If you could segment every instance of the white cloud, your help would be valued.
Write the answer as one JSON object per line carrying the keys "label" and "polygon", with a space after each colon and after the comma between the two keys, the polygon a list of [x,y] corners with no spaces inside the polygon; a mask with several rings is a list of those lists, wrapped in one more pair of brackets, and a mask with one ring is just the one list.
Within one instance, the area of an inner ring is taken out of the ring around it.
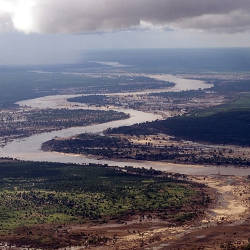
{"label": "white cloud", "polygon": [[38,7],[39,1],[40,0],[0,0],[0,29],[4,31],[13,29],[27,33],[32,32],[37,32],[35,25],[36,19],[33,11],[34,9],[32,8]]}
{"label": "white cloud", "polygon": [[170,27],[217,31],[229,33],[246,31],[250,29],[250,0],[125,0],[25,0],[0,0],[0,29],[4,31],[13,29],[27,33],[77,33],[86,32],[109,31],[134,28],[138,27],[151,29],[155,27],[165,28]]}

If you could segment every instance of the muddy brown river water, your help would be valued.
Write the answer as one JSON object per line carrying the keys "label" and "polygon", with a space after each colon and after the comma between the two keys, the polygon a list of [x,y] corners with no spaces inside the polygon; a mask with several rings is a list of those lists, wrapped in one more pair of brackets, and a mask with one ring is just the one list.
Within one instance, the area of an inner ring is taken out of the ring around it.
{"label": "muddy brown river water", "polygon": [[[4,148],[0,149],[0,157],[10,157],[22,160],[37,161],[84,164],[92,163],[103,164],[107,164],[111,166],[118,166],[120,167],[129,166],[149,168],[153,168],[159,170],[184,174],[193,175],[214,175],[219,173],[223,175],[228,175],[245,176],[250,175],[250,168],[245,168],[206,166],[190,165],[176,164],[160,162],[152,162],[112,160],[97,159],[81,155],[65,154],[54,152],[45,152],[41,150],[41,146],[43,143],[56,137],[69,137],[83,133],[100,133],[109,128],[115,128],[121,126],[131,125],[139,123],[161,119],[159,115],[152,114],[130,109],[117,108],[115,107],[111,109],[131,115],[130,118],[123,120],[88,126],[78,127],[74,127],[52,132],[39,134],[27,138],[15,140],[7,144]],[[50,96],[34,99],[22,101],[17,104],[24,107],[27,106],[34,108],[58,108],[81,109],[100,109],[105,110],[105,107],[96,108],[87,106],[83,104],[76,104],[68,103],[67,99],[74,96],[70,95],[60,95],[56,96]],[[151,78],[173,82],[176,84],[173,88],[169,88],[168,91],[176,91],[202,89],[211,87],[211,85],[199,80],[182,79],[171,75],[150,75]],[[129,93],[133,95],[137,93]],[[122,93],[116,93],[119,95]]]}

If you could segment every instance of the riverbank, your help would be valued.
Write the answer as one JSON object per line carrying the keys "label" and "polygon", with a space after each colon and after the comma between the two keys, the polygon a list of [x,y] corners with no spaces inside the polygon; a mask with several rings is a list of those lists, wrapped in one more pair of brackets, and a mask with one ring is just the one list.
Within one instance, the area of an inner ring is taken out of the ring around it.
{"label": "riverbank", "polygon": [[[205,177],[189,177],[194,181],[208,185],[213,191],[215,195],[213,204],[205,213],[205,217],[192,223],[181,226],[167,227],[163,225],[153,225],[149,228],[138,227],[135,234],[129,234],[130,230],[128,226],[122,226],[116,229],[116,232],[121,235],[114,245],[106,246],[99,248],[91,248],[94,249],[99,249],[103,250],[114,249],[124,250],[129,249],[145,249],[149,250],[156,249],[215,249],[222,249],[233,245],[236,249],[248,245],[249,232],[250,228],[249,223],[250,206],[249,202],[250,190],[249,179],[236,177],[214,176],[203,179]],[[115,231],[114,227],[105,229]]]}
{"label": "riverbank", "polygon": [[204,212],[211,201],[212,194],[205,185],[188,180],[186,176],[151,170],[131,168],[122,169],[117,167],[113,168],[108,166],[98,165],[80,165],[15,161],[8,159],[0,161],[0,176],[2,180],[0,194],[0,242],[7,242],[11,245],[19,248],[26,247],[38,249],[54,249],[79,245],[83,247],[92,246],[108,246],[114,242],[119,235],[115,233],[121,227],[130,227],[129,234],[136,235],[135,230],[142,230],[157,226],[171,227],[180,226],[190,223],[203,216]]}
{"label": "riverbank", "polygon": [[199,144],[188,141],[178,140],[163,134],[151,135],[132,136],[120,134],[113,134],[105,133],[105,135],[89,134],[86,133],[68,138],[56,138],[42,144],[42,150],[48,152],[57,152],[69,154],[77,154],[81,156],[95,157],[97,159],[103,159],[117,161],[143,161],[158,162],[174,164],[181,164],[203,166],[216,166],[250,168],[249,147],[245,148],[241,147],[227,146],[223,146]]}
{"label": "riverbank", "polygon": [[[182,225],[171,225],[166,221],[157,219],[154,215],[150,218],[146,216],[144,218],[138,215],[131,216],[129,220],[115,221],[110,221],[103,224],[93,223],[69,225],[58,227],[56,234],[48,225],[31,228],[35,234],[41,234],[47,237],[52,234],[55,238],[59,236],[62,243],[67,237],[67,235],[71,235],[68,241],[76,242],[87,234],[95,243],[99,242],[102,246],[88,246],[89,249],[107,250],[112,249],[124,250],[131,249],[145,249],[149,250],[156,249],[196,249],[200,248],[205,249],[223,249],[232,246],[236,249],[240,249],[248,244],[249,232],[249,217],[250,213],[249,209],[250,187],[249,179],[240,177],[228,176],[211,176],[207,178],[196,176],[188,176],[190,180],[199,184],[207,185],[209,194],[213,201],[205,211],[204,215]],[[73,246],[66,248],[72,250],[81,249],[82,247]],[[19,231],[21,237],[23,233],[27,234],[27,230]],[[21,242],[17,240],[16,243]]]}
{"label": "riverbank", "polygon": [[[250,175],[250,169],[219,166],[213,166],[205,167],[201,165],[185,165],[181,164],[138,161],[114,160],[96,159],[92,157],[82,155],[63,154],[52,152],[45,152],[41,150],[41,145],[45,142],[55,138],[56,137],[66,138],[85,133],[92,133],[103,134],[103,132],[109,128],[115,128],[123,126],[130,126],[139,123],[148,122],[162,119],[162,115],[149,113],[126,108],[119,108],[99,107],[93,108],[91,105],[91,109],[100,110],[112,110],[130,115],[129,119],[111,122],[103,124],[98,124],[93,126],[81,127],[74,127],[49,133],[44,133],[8,143],[0,152],[0,156],[5,157],[16,158],[22,160],[42,161],[68,163],[69,162],[79,164],[86,164],[90,163],[105,164],[112,166],[117,166],[124,167],[128,165],[132,165],[139,168],[153,168],[164,171],[169,171],[177,173],[193,175],[210,175],[220,173],[223,175],[231,175],[246,176]],[[18,104],[24,107],[28,106],[35,109],[36,108],[46,109],[49,107],[52,109],[57,109],[66,108],[70,110],[81,109],[90,109],[88,105],[78,103],[74,104],[68,102],[67,99],[80,95],[61,95],[59,96],[50,96],[19,102]],[[190,86],[185,85],[187,82],[180,78],[174,77],[176,82],[175,83],[178,88],[176,91],[180,91],[190,89],[203,89],[210,86],[203,81],[188,80]],[[169,75],[160,75],[161,78],[165,76],[168,77],[164,80],[168,80]],[[168,91],[172,91],[170,87]]]}
{"label": "riverbank", "polygon": [[188,229],[185,233],[174,239],[169,239],[157,246],[159,250],[164,248],[167,243],[169,249],[216,249],[242,249],[249,244],[249,234],[250,228],[249,224],[250,206],[249,197],[250,199],[250,183],[249,179],[236,177],[214,176],[216,177],[201,178],[193,177],[192,180],[205,184],[216,191],[217,195],[217,201],[214,207],[207,210],[206,215],[199,226]]}
{"label": "riverbank", "polygon": [[[41,145],[45,142],[57,137],[65,138],[74,136],[78,134],[87,133],[93,133],[102,134],[106,129],[132,125],[138,123],[149,121],[153,121],[161,118],[161,116],[134,110],[121,108],[116,108],[115,111],[122,112],[130,115],[129,119],[84,127],[75,127],[49,133],[45,133],[14,141],[8,144],[1,151],[1,156],[15,158],[22,160],[44,161],[53,162],[84,164],[92,163],[101,164],[107,164],[111,166],[117,166],[124,167],[128,165],[132,165],[139,168],[143,167],[148,168],[153,168],[164,171],[169,171],[182,174],[207,175],[216,174],[219,172],[223,175],[233,175],[246,176],[250,175],[250,169],[237,169],[232,167],[214,166],[207,167],[201,166],[191,166],[191,165],[184,167],[183,165],[153,162],[118,161],[99,159],[84,156],[76,155],[63,154],[52,152],[43,152],[41,149]],[[49,107],[57,109],[66,107],[70,109],[86,109],[90,108],[80,104],[76,107],[66,101],[73,95],[67,96],[53,96],[24,101],[19,105],[28,105],[34,108],[40,107],[45,108]]]}
{"label": "riverbank", "polygon": [[[52,234],[56,241],[59,236],[62,243],[67,238],[67,235],[71,235],[68,241],[76,242],[83,237],[89,236],[95,244],[102,244],[97,246],[89,245],[89,249],[107,250],[112,249],[124,250],[131,249],[144,249],[148,250],[157,249],[196,249],[200,248],[205,249],[223,249],[232,246],[236,249],[240,249],[248,244],[249,232],[249,220],[250,210],[249,212],[250,184],[249,179],[244,177],[224,176],[211,176],[206,178],[197,176],[189,176],[188,178],[193,182],[208,186],[208,191],[212,200],[208,209],[205,210],[203,216],[196,218],[196,220],[188,221],[182,225],[178,224],[174,225],[170,225],[167,221],[157,219],[154,215],[151,217],[135,215],[126,220],[118,221],[109,221],[102,224],[94,223],[67,225],[58,228],[56,233],[47,225],[32,228],[34,234],[40,234],[48,237]],[[72,246],[65,249],[75,250],[83,248],[80,246]],[[20,236],[29,231],[19,231]],[[20,242],[17,239],[16,243]]]}

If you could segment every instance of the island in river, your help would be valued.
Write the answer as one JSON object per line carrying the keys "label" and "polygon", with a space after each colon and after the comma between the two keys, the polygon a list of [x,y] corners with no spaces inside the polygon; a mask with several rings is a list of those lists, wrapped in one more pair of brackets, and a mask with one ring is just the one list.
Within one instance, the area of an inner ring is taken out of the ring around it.
{"label": "island in river", "polygon": [[[96,133],[99,138],[106,129],[146,122],[153,122],[158,119],[168,116],[184,114],[193,107],[200,106],[201,100],[211,100],[212,106],[218,103],[213,101],[219,96],[219,104],[227,99],[219,93],[214,94],[205,89],[201,95],[198,92],[178,95],[171,94],[166,98],[159,95],[159,90],[154,93],[143,93],[109,94],[110,98],[119,98],[121,104],[117,109],[110,103],[105,107],[90,107],[99,110],[112,110],[131,115],[128,119],[81,127],[74,127],[48,133],[39,134],[22,140],[15,140],[2,149],[2,156],[10,156],[21,159],[58,162],[65,164],[17,161],[3,159],[1,164],[2,184],[2,228],[1,241],[17,246],[23,246],[51,248],[70,247],[87,247],[127,249],[153,247],[183,246],[183,237],[193,236],[192,242],[186,241],[187,247],[197,246],[202,247],[238,246],[244,249],[247,245],[247,234],[249,227],[249,169],[224,166],[212,166],[206,167],[194,165],[143,161],[134,161],[106,159],[98,160],[92,157],[41,151],[41,144],[57,136],[59,141],[83,133]],[[86,104],[70,103],[66,100],[75,96],[51,96],[22,102],[19,104],[43,108],[61,109],[62,107],[75,110],[80,109],[85,110],[90,108]],[[129,138],[134,144],[141,143],[148,138],[142,137],[133,137]],[[165,98],[164,106],[156,114],[152,114],[161,104],[158,98]],[[158,135],[151,135],[149,143],[159,143]],[[18,224],[19,218],[24,218],[26,226]],[[228,176],[213,176],[220,171]],[[156,169],[169,170],[176,173],[161,172]],[[197,176],[184,176],[185,172],[192,173]],[[134,102],[124,101],[128,95]],[[174,143],[178,143],[173,138],[165,137]],[[85,165],[72,165],[72,163],[88,163]],[[146,99],[152,102],[143,107]],[[139,110],[131,110],[132,105]],[[102,162],[110,165],[98,165]],[[13,209],[9,212],[9,203]],[[193,79],[188,82],[197,83]],[[120,140],[128,140],[125,136]],[[110,168],[111,165],[120,167]],[[136,169],[128,165],[141,168]]]}

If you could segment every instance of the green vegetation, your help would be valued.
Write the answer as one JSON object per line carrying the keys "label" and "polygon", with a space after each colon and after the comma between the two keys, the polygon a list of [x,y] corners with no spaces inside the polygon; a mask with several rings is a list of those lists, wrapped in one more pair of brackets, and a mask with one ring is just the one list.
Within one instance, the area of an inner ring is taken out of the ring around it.
{"label": "green vegetation", "polygon": [[242,92],[250,92],[250,84],[249,80],[244,80],[222,81],[216,80],[212,82],[216,85],[210,90],[216,91],[217,93],[226,94],[232,94]]}
{"label": "green vegetation", "polygon": [[200,117],[204,117],[217,114],[219,113],[234,112],[241,112],[250,111],[250,93],[246,93],[242,94],[238,94],[231,96],[230,97],[231,100],[228,102],[224,104],[217,106],[205,109],[206,110],[199,110],[195,111],[190,114],[191,116]]}
{"label": "green vegetation", "polygon": [[84,154],[89,154],[107,157],[110,158],[123,158],[122,156],[129,158],[127,154],[124,155],[125,151],[120,150],[123,149],[132,150],[133,146],[128,140],[112,137],[104,136],[89,134],[82,134],[76,137],[67,139],[53,139],[42,144],[42,150],[47,151],[54,151],[67,153]]}
{"label": "green vegetation", "polygon": [[249,131],[250,127],[250,94],[242,94],[229,103],[219,106],[203,110],[199,110],[187,115],[176,117],[161,121],[157,121],[149,123],[139,124],[129,127],[122,127],[115,129],[109,130],[108,133],[116,134],[145,135],[162,133],[182,138],[188,140],[208,142],[219,144],[231,144],[249,146],[250,144],[250,135]]}
{"label": "green vegetation", "polygon": [[135,170],[133,174],[133,168],[129,168],[127,173],[118,169],[110,168],[106,166],[94,165],[83,166],[52,163],[40,163],[9,161],[1,161],[0,166],[0,233],[8,232],[22,226],[29,226],[37,224],[48,224],[81,223],[91,220],[103,220],[140,212],[152,212],[165,213],[170,208],[172,216],[185,212],[189,210],[187,206],[197,205],[197,200],[200,200],[200,204],[204,205],[204,199],[200,194],[192,185],[184,181],[179,181],[173,177],[156,177],[161,173],[156,171],[144,170],[142,176]]}
{"label": "green vegetation", "polygon": [[[144,144],[130,142],[128,139],[120,137],[119,135],[105,136],[91,134],[83,134],[69,139],[61,138],[53,139],[42,144],[42,150],[49,151],[88,155],[92,155],[109,159],[127,159],[147,161],[166,161],[175,163],[177,162],[186,164],[188,163],[195,164],[218,165],[226,165],[246,167],[250,167],[250,160],[242,156],[236,156],[232,155],[233,151],[231,149],[227,150],[218,150],[212,149],[205,152],[201,149],[196,151],[177,146],[169,145],[154,145],[148,141]],[[225,155],[227,153],[231,156]]]}

